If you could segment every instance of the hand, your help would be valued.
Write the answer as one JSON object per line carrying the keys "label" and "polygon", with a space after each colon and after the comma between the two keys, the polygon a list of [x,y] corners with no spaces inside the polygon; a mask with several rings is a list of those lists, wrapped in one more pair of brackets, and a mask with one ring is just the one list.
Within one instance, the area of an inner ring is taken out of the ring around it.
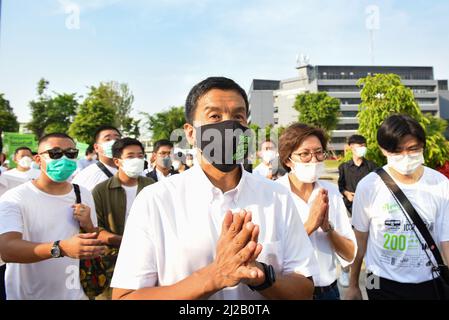
{"label": "hand", "polygon": [[60,241],[59,245],[63,256],[67,256],[74,259],[89,259],[97,257],[105,254],[106,248],[107,247],[103,246],[101,240],[97,239],[98,235],[97,233],[91,233],[87,234],[79,234],[69,239]]}
{"label": "hand", "polygon": [[264,276],[262,270],[258,268],[255,262],[263,247],[252,239],[257,239],[260,228],[251,222],[252,214],[243,210],[243,211],[233,215],[229,210],[226,214],[223,222],[221,235],[217,245],[216,254],[216,258],[212,264],[215,287],[219,290],[228,287],[232,287],[238,284],[243,280],[251,281],[252,280],[259,282]]}
{"label": "hand", "polygon": [[304,227],[309,235],[316,231],[320,226],[322,226],[329,208],[329,203],[328,192],[324,189],[320,189],[316,198],[312,204],[309,212],[309,216],[308,220],[304,223]]}
{"label": "hand", "polygon": [[329,220],[329,208],[328,208],[325,213],[323,219],[323,221],[320,227],[323,231],[327,233],[331,228]]}
{"label": "hand", "polygon": [[348,201],[353,202],[354,197],[355,193],[347,191],[345,191],[344,194]]}
{"label": "hand", "polygon": [[345,296],[345,300],[363,300],[362,294],[360,288],[358,287],[350,286],[347,290]]}
{"label": "hand", "polygon": [[91,208],[83,204],[76,204],[71,207],[74,209],[73,214],[74,218],[79,222],[81,228],[85,231],[93,231],[94,227],[91,218]]}

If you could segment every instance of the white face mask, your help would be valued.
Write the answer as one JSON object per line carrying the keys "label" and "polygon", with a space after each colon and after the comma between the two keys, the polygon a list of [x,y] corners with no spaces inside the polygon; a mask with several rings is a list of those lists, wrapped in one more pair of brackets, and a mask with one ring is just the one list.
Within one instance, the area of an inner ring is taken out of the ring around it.
{"label": "white face mask", "polygon": [[101,144],[101,146],[103,150],[103,155],[108,158],[112,159],[113,157],[112,151],[112,147],[115,142],[115,140],[111,140],[113,141],[108,141],[104,143]]}
{"label": "white face mask", "polygon": [[276,159],[276,153],[274,151],[270,150],[267,150],[262,152],[262,156],[263,162],[267,163],[271,162]]}
{"label": "white face mask", "polygon": [[21,158],[18,163],[19,166],[25,168],[30,168],[33,161],[31,158],[26,156],[26,157]]}
{"label": "white face mask", "polygon": [[422,152],[420,153],[405,155],[397,155],[387,156],[388,166],[389,166],[401,174],[406,175],[410,175],[414,173],[424,162],[424,157]]}
{"label": "white face mask", "polygon": [[174,170],[177,171],[180,169],[181,165],[182,164],[178,161],[174,161],[172,164]]}
{"label": "white face mask", "polygon": [[356,156],[358,156],[360,158],[366,157],[365,156],[367,152],[367,147],[358,147],[354,149]]}
{"label": "white face mask", "polygon": [[298,179],[300,181],[304,183],[312,183],[316,182],[325,171],[324,162],[308,162],[310,163],[295,162],[290,159],[295,165],[294,169],[292,171]]}
{"label": "white face mask", "polygon": [[126,159],[122,160],[122,169],[123,171],[128,177],[133,178],[137,178],[144,170],[144,159],[138,158],[134,158],[132,159]]}

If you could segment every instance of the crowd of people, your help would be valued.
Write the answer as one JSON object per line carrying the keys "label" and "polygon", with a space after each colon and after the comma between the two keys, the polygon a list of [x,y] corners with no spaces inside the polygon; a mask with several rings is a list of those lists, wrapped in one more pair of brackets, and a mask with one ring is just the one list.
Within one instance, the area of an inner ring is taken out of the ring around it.
{"label": "crowd of people", "polygon": [[[338,266],[342,268],[341,283],[348,287],[346,299],[363,299],[359,282],[363,259],[366,265],[367,277],[375,278],[377,286],[367,281],[368,299],[445,299],[445,278],[437,271],[443,268],[435,252],[449,261],[449,179],[424,164],[425,132],[418,122],[406,115],[392,115],[383,122],[377,133],[378,144],[387,160],[387,164],[379,168],[365,157],[367,153],[366,138],[356,134],[347,140],[353,159],[340,165],[338,185],[322,179],[328,154],[328,135],[320,129],[300,123],[290,125],[277,141],[259,141],[257,153],[260,163],[253,169],[248,163],[248,99],[244,90],[231,79],[216,77],[206,79],[193,87],[186,100],[184,132],[187,140],[195,150],[193,154],[176,155],[172,141],[162,140],[155,142],[151,156],[147,159],[143,145],[136,139],[125,137],[113,126],[100,126],[93,137],[94,143],[79,161],[75,141],[65,133],[51,133],[40,138],[36,155],[27,147],[18,148],[14,154],[15,170],[0,170],[0,257],[0,294],[2,299],[18,300],[35,299],[66,299],[75,300],[98,299],[295,299],[338,300],[342,298],[337,286]],[[428,240],[415,226],[415,220],[382,175],[387,175],[405,195],[424,223],[437,245],[426,245]],[[85,271],[86,261],[101,261],[102,279],[93,279]],[[86,280],[101,284],[101,289],[94,294],[86,289]]]}

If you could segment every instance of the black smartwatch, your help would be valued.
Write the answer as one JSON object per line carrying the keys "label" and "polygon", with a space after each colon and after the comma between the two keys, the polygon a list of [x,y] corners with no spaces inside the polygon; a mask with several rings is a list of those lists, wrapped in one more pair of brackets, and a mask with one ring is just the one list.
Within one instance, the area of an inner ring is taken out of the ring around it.
{"label": "black smartwatch", "polygon": [[276,281],[274,269],[272,265],[268,265],[264,263],[260,262],[260,263],[263,267],[264,272],[265,276],[265,282],[258,286],[254,286],[248,285],[249,288],[253,291],[261,291],[270,288],[275,282]]}
{"label": "black smartwatch", "polygon": [[59,245],[60,241],[55,241],[53,244],[51,251],[51,256],[54,258],[61,258],[62,256],[62,254]]}

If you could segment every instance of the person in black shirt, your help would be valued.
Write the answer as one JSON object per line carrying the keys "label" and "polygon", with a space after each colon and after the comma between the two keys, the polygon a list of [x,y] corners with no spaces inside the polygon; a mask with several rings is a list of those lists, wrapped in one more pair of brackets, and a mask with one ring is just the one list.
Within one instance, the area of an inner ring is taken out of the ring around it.
{"label": "person in black shirt", "polygon": [[[339,189],[342,194],[345,205],[350,215],[352,215],[352,205],[357,185],[363,178],[371,172],[376,169],[376,165],[372,161],[365,159],[365,157],[367,150],[365,137],[358,135],[353,135],[348,138],[348,144],[351,149],[353,157],[353,159],[343,163],[339,166],[339,176],[338,183]],[[345,287],[349,286],[349,267],[341,269],[343,270],[339,279],[341,285]]]}

